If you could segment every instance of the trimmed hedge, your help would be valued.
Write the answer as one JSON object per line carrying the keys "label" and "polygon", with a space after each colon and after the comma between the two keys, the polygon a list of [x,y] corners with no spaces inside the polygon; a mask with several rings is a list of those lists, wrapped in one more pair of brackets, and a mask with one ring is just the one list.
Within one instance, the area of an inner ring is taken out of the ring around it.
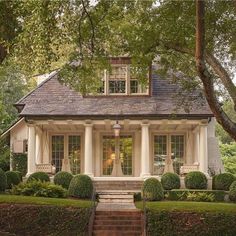
{"label": "trimmed hedge", "polygon": [[21,182],[20,178],[18,174],[19,173],[17,173],[13,171],[7,171],[6,173],[5,171],[7,182],[7,188],[10,189],[13,187],[11,186],[17,185]]}
{"label": "trimmed hedge", "polygon": [[147,231],[148,235],[153,236],[172,236],[170,235],[187,236],[197,235],[206,236],[217,236],[226,235],[231,236],[236,235],[236,214],[234,213],[231,214],[227,213],[206,213],[190,212],[166,211],[158,212],[154,210],[148,210],[147,215]]}
{"label": "trimmed hedge", "polygon": [[73,178],[73,175],[71,173],[63,171],[61,171],[57,173],[54,177],[54,183],[62,186],[63,188],[68,189],[72,178]]}
{"label": "trimmed hedge", "polygon": [[44,182],[50,182],[50,179],[47,173],[43,172],[36,172],[32,174],[28,177],[27,182],[30,182],[34,180],[38,180]]}
{"label": "trimmed hedge", "polygon": [[208,201],[210,195],[214,197],[214,201],[219,202],[223,202],[227,193],[227,192],[220,190],[194,190],[182,189],[178,189],[176,190],[166,191],[165,196],[165,197],[167,200],[176,201],[183,201],[190,200],[190,194],[195,194],[196,196],[195,202],[196,201]]}
{"label": "trimmed hedge", "polygon": [[39,180],[35,180],[28,182],[24,183],[20,183],[19,185],[13,187],[11,191],[12,194],[17,195],[31,196],[40,197],[61,198],[65,198],[67,195],[67,191],[62,186],[53,184],[49,182],[42,182]]}
{"label": "trimmed hedge", "polygon": [[92,180],[89,176],[80,174],[78,174],[73,177],[70,183],[68,191],[69,196],[73,197],[82,198],[89,198],[92,196],[93,190],[93,184]]}
{"label": "trimmed hedge", "polygon": [[180,188],[180,178],[177,174],[173,173],[165,173],[161,178],[161,183],[162,185],[165,190],[178,189]]}
{"label": "trimmed hedge", "polygon": [[222,190],[229,191],[230,186],[236,179],[234,175],[229,173],[220,173],[222,174],[215,175],[213,178],[213,189],[218,190]]}
{"label": "trimmed hedge", "polygon": [[0,207],[0,231],[9,233],[9,235],[23,235],[27,236],[32,235],[32,236],[41,235],[59,235],[57,236],[69,235],[73,236],[80,235],[88,235],[88,228],[90,213],[90,208],[84,208],[62,207],[54,206],[34,205],[16,204],[3,204],[5,205]]}
{"label": "trimmed hedge", "polygon": [[23,181],[23,176],[21,172],[19,171],[12,171],[15,172],[17,174],[21,182]]}
{"label": "trimmed hedge", "polygon": [[6,189],[7,185],[7,181],[5,172],[1,169],[0,170],[0,192],[4,192]]}
{"label": "trimmed hedge", "polygon": [[143,196],[146,200],[153,201],[159,201],[163,199],[164,197],[164,191],[162,186],[159,180],[155,178],[148,178],[148,179],[144,181],[142,188],[142,198]]}
{"label": "trimmed hedge", "polygon": [[236,202],[236,181],[234,181],[231,185],[229,191],[229,198],[231,201]]}
{"label": "trimmed hedge", "polygon": [[207,178],[202,172],[198,171],[193,171],[191,172],[190,172],[186,175],[185,180],[184,178],[186,188],[191,189],[207,189]]}

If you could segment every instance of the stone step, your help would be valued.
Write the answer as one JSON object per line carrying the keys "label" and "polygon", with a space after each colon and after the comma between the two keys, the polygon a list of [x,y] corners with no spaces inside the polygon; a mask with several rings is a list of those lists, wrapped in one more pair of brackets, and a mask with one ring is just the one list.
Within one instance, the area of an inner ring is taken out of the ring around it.
{"label": "stone step", "polygon": [[97,191],[104,190],[135,190],[140,191],[143,183],[143,181],[125,181],[103,181],[105,180],[101,181],[97,180],[93,182]]}
{"label": "stone step", "polygon": [[99,198],[110,198],[125,199],[123,198],[129,199],[133,199],[133,194],[124,193],[120,194],[114,193],[108,193],[110,194],[104,193],[105,194],[101,193],[103,194],[99,194]]}
{"label": "stone step", "polygon": [[95,225],[93,226],[93,230],[109,230],[113,231],[111,230],[127,231],[132,231],[132,230],[136,231],[140,231],[142,230],[142,226],[140,225],[116,225],[113,224],[109,225]]}
{"label": "stone step", "polygon": [[132,199],[124,199],[120,198],[120,199],[115,198],[111,198],[103,199],[104,198],[100,199],[99,197],[99,202],[102,203],[132,203],[135,201]]}
{"label": "stone step", "polygon": [[102,220],[105,221],[109,220],[118,221],[122,220],[131,221],[135,221],[140,220],[140,216],[107,216],[101,215],[103,216],[97,216],[95,217],[95,221],[100,220],[98,221]]}
{"label": "stone step", "polygon": [[121,218],[120,220],[114,220],[110,219],[108,220],[100,219],[96,219],[94,225],[131,225],[129,224],[136,225],[141,225],[141,221],[139,216],[139,219],[127,219],[129,220]]}
{"label": "stone step", "polygon": [[134,231],[126,231],[124,232],[119,230],[119,231],[103,230],[96,230],[94,231],[93,232],[93,236],[125,236],[123,235],[128,236],[140,236],[142,235],[138,229],[138,231],[132,230]]}
{"label": "stone step", "polygon": [[116,210],[112,211],[108,210],[102,210],[96,211],[96,215],[95,213],[96,216],[100,215],[109,216],[141,216],[142,211],[141,213],[141,211],[137,209],[132,209],[134,210],[121,210],[123,211]]}

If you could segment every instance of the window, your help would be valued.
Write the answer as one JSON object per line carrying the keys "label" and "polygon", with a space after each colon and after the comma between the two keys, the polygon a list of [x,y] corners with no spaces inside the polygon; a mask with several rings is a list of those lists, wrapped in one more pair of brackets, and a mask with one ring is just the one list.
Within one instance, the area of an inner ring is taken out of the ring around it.
{"label": "window", "polygon": [[62,165],[62,160],[64,157],[64,136],[52,136],[52,164],[55,165],[56,169],[56,172],[61,171]]}
{"label": "window", "polygon": [[133,73],[132,72],[132,76],[130,73],[131,73],[130,65],[113,65],[110,74],[107,70],[104,74],[102,81],[101,86],[98,90],[99,94],[112,95],[120,95],[124,94],[128,95],[139,94],[147,94],[148,90],[147,85],[141,84],[141,83]]}
{"label": "window", "polygon": [[154,138],[154,156],[153,171],[155,175],[162,175],[164,172],[165,168],[169,169],[171,168],[165,165],[172,165],[171,167],[174,171],[175,173],[179,174],[180,172],[180,167],[183,165],[184,161],[184,152],[185,148],[184,141],[184,135],[155,135]]}
{"label": "window", "polygon": [[54,164],[56,168],[56,172],[61,171],[62,167],[63,159],[68,157],[70,161],[70,167],[72,174],[78,174],[80,173],[81,163],[81,140],[80,136],[76,135],[53,135],[51,140],[52,142],[52,149],[51,153],[52,159],[52,164]]}
{"label": "window", "polygon": [[68,151],[70,162],[70,166],[72,174],[78,174],[80,173],[81,161],[80,154],[81,156],[80,150],[81,152],[80,140],[80,136],[75,136],[75,135],[73,136],[69,136],[68,145]]}

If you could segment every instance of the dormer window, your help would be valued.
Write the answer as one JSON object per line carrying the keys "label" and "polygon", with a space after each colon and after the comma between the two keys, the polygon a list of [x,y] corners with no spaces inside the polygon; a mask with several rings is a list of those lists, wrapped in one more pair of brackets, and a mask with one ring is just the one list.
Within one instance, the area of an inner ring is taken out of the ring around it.
{"label": "dormer window", "polygon": [[132,67],[128,64],[114,64],[116,65],[112,65],[111,71],[105,70],[104,73],[102,80],[102,85],[99,91],[100,94],[105,95],[147,95],[149,91],[148,89],[148,78],[145,84],[144,84],[139,81],[132,72]]}

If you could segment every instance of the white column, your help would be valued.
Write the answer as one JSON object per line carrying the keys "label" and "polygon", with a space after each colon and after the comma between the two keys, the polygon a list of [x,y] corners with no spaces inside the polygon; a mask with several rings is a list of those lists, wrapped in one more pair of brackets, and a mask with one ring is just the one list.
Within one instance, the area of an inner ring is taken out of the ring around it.
{"label": "white column", "polygon": [[42,157],[42,163],[46,164],[50,164],[50,153],[49,155],[50,146],[49,148],[50,143],[49,139],[49,135],[47,131],[43,131],[42,136],[42,154],[43,152]]}
{"label": "white column", "polygon": [[85,149],[84,166],[85,166],[84,170],[84,174],[88,175],[92,177],[93,177],[93,157],[92,152],[93,148],[92,137],[92,124],[85,124]]}
{"label": "white column", "polygon": [[36,171],[35,156],[36,141],[35,128],[33,125],[30,125],[28,131],[28,151],[27,168],[27,176],[35,172]]}
{"label": "white column", "polygon": [[193,146],[193,133],[189,131],[187,133],[186,148],[186,158],[185,162],[186,164],[190,164],[190,165],[194,163],[193,157],[194,153]]}
{"label": "white column", "polygon": [[208,156],[207,139],[207,126],[205,125],[201,125],[200,128],[200,132],[199,149],[199,170],[202,172],[206,174],[208,173]]}
{"label": "white column", "polygon": [[41,131],[37,130],[36,131],[36,142],[35,146],[36,154],[35,152],[36,158],[36,164],[41,164],[42,162],[42,145],[41,141],[42,137]]}
{"label": "white column", "polygon": [[194,133],[194,163],[198,163],[199,165],[199,131],[196,131],[195,135]]}
{"label": "white column", "polygon": [[149,136],[149,124],[145,123],[146,124],[141,124],[142,129],[141,140],[141,171],[140,176],[143,177],[150,176],[150,159]]}

